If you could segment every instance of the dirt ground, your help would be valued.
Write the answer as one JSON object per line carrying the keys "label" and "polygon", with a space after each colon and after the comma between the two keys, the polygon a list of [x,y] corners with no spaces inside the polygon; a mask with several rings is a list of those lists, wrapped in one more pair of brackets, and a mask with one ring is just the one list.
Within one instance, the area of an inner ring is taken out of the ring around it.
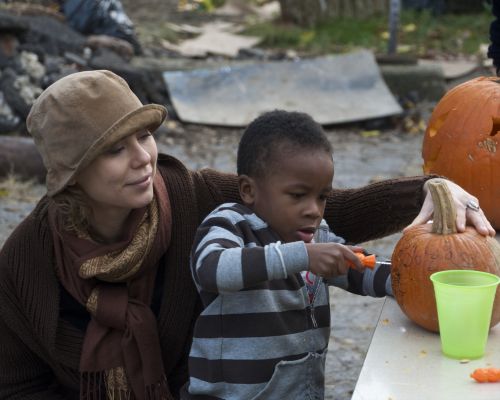
{"label": "dirt ground", "polygon": [[[421,174],[420,148],[422,140],[422,133],[407,134],[398,122],[393,128],[379,130],[360,125],[325,128],[334,148],[335,170],[334,185],[338,187],[355,187],[386,178]],[[338,289],[332,289],[332,337],[327,361],[326,382],[326,399],[343,400],[350,399],[384,300],[351,295]],[[176,156],[189,167],[198,168],[207,166],[226,171],[234,171],[237,145],[242,130],[186,125],[172,121],[165,124],[166,129],[157,137],[160,150]],[[19,222],[29,213],[36,201],[45,192],[42,185],[8,179],[0,183],[0,246]],[[160,1],[126,0],[122,2],[136,26],[143,21],[167,21],[170,17],[157,12]],[[399,236],[394,236],[364,244],[368,250],[382,256],[390,257],[393,247]],[[429,115],[432,105],[418,105],[423,117]]]}

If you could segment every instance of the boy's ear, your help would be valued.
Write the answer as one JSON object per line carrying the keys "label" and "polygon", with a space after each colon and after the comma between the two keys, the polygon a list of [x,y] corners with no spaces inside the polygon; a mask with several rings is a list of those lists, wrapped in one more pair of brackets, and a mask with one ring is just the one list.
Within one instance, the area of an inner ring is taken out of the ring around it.
{"label": "boy's ear", "polygon": [[253,205],[254,201],[255,191],[255,184],[254,179],[246,175],[240,175],[238,178],[239,193],[242,200],[245,205],[249,206]]}

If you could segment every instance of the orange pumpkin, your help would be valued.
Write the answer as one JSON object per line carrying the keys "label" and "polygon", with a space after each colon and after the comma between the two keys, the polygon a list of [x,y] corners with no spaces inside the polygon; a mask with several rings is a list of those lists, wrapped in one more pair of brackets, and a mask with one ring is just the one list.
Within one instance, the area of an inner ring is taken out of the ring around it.
{"label": "orange pumpkin", "polygon": [[[439,332],[436,306],[433,286],[429,278],[432,273],[443,270],[454,269],[473,269],[492,273],[500,276],[500,245],[495,238],[481,236],[476,230],[468,226],[465,232],[460,233],[456,232],[456,210],[447,186],[443,181],[437,179],[429,181],[428,185],[434,204],[434,218],[432,223],[416,226],[406,231],[396,245],[392,257],[392,287],[395,298],[403,312],[415,323],[428,330]],[[500,321],[500,296],[497,290],[491,322],[491,327]]]}
{"label": "orange pumpkin", "polygon": [[458,184],[478,198],[482,209],[494,227],[500,230],[500,208],[498,204],[500,200],[500,148],[499,144],[500,136],[500,78],[494,77],[480,77],[468,81],[453,88],[438,102],[432,114],[423,140],[422,155],[424,162],[423,169],[425,174],[434,173],[447,177]]}

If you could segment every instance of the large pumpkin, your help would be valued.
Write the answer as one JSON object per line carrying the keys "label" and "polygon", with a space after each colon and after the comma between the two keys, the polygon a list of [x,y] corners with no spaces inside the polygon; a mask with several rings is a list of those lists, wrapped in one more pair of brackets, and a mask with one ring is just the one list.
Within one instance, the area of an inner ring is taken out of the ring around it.
{"label": "large pumpkin", "polygon": [[494,227],[500,230],[500,148],[499,144],[500,136],[500,78],[494,77],[480,77],[468,81],[453,88],[438,102],[432,114],[424,137],[422,151],[424,173],[434,173],[447,177],[461,186],[478,198],[482,209]]}
{"label": "large pumpkin", "polygon": [[[443,270],[456,269],[473,269],[492,273],[500,276],[500,245],[495,238],[482,236],[471,227],[467,227],[465,232],[460,233],[456,232],[456,210],[447,186],[442,180],[435,179],[428,183],[434,204],[434,215],[432,223],[416,226],[406,231],[396,245],[392,257],[392,287],[394,295],[402,311],[413,321],[425,329],[439,332],[435,299],[433,287],[429,277],[432,273]],[[497,290],[491,322],[491,327],[500,321],[500,296]]]}

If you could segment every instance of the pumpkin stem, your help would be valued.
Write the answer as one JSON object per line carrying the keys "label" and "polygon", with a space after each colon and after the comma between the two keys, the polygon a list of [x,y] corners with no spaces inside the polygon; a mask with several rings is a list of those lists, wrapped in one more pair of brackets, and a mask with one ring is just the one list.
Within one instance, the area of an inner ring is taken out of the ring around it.
{"label": "pumpkin stem", "polygon": [[434,214],[432,228],[432,233],[444,235],[457,233],[456,224],[456,208],[452,200],[451,194],[445,182],[437,179],[428,182],[428,190],[430,191],[434,205]]}

